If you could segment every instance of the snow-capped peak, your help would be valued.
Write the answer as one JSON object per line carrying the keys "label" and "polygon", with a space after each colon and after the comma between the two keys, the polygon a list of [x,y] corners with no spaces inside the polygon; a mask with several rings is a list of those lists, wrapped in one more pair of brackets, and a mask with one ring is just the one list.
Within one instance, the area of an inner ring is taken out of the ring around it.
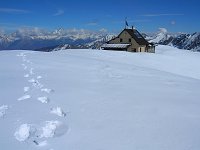
{"label": "snow-capped peak", "polygon": [[56,35],[62,35],[64,33],[64,29],[63,28],[59,28],[59,29],[54,30],[52,33]]}
{"label": "snow-capped peak", "polygon": [[166,34],[168,32],[166,28],[159,28],[159,32],[162,33]]}
{"label": "snow-capped peak", "polygon": [[159,30],[157,34],[155,34],[157,35],[153,37],[151,41],[150,39],[150,42],[155,43],[159,43],[164,41],[169,40],[169,39],[171,36],[170,34],[169,36],[167,29],[163,28],[159,28]]}

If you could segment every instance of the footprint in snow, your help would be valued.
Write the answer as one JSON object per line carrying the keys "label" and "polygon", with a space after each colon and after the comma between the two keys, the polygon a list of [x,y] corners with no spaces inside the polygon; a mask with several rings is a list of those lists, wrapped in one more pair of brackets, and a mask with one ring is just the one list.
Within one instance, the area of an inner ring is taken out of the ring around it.
{"label": "footprint in snow", "polygon": [[27,78],[29,77],[29,74],[25,74],[24,77]]}
{"label": "footprint in snow", "polygon": [[27,68],[28,68],[25,64],[21,64],[25,71]]}
{"label": "footprint in snow", "polygon": [[33,84],[31,85],[37,88],[41,88],[45,85],[42,85],[39,81],[34,79],[34,78],[30,79],[27,81]]}
{"label": "footprint in snow", "polygon": [[28,82],[33,83],[37,81],[33,78],[31,79],[29,79]]}
{"label": "footprint in snow", "polygon": [[6,105],[2,105],[1,107],[0,105],[0,118],[4,117],[6,115],[6,111],[10,108]]}
{"label": "footprint in snow", "polygon": [[42,128],[42,132],[40,136],[42,138],[48,138],[59,137],[63,135],[69,131],[69,127],[65,124],[62,122],[55,120],[57,121],[46,121],[43,127]]}
{"label": "footprint in snow", "polygon": [[37,79],[41,79],[43,77],[41,76],[37,76]]}
{"label": "footprint in snow", "polygon": [[24,53],[20,53],[20,54],[15,55],[18,57],[20,57],[24,56]]}
{"label": "footprint in snow", "polygon": [[40,89],[44,86],[39,82],[37,81],[33,83],[32,82],[32,86],[36,88]]}
{"label": "footprint in snow", "polygon": [[47,145],[47,141],[45,140],[46,141],[42,141],[40,142],[38,138],[39,137],[37,131],[38,133],[40,129],[36,129],[38,128],[34,125],[30,124],[24,124],[20,125],[18,129],[15,131],[14,135],[16,140],[18,140],[20,142],[32,142],[36,145],[42,147],[40,146],[45,146]]}
{"label": "footprint in snow", "polygon": [[35,69],[31,68],[29,71],[29,72],[32,76],[34,74],[33,70]]}
{"label": "footprint in snow", "polygon": [[24,66],[24,70],[25,70],[29,67],[26,66]]}
{"label": "footprint in snow", "polygon": [[48,97],[39,97],[36,99],[42,103],[49,103],[49,101],[50,101]]}
{"label": "footprint in snow", "polygon": [[30,61],[28,60],[25,61],[28,63],[30,63]]}
{"label": "footprint in snow", "polygon": [[24,92],[28,92],[30,89],[30,87],[24,87]]}
{"label": "footprint in snow", "polygon": [[57,121],[46,121],[39,126],[40,125],[28,124],[24,124],[20,125],[18,129],[15,131],[14,135],[15,139],[19,141],[20,142],[33,142],[35,145],[40,146],[45,146],[48,144],[47,141],[50,138],[59,137],[65,134],[69,131],[69,127],[65,124],[62,122],[55,120]]}
{"label": "footprint in snow", "polygon": [[54,107],[56,108],[51,108],[51,109],[50,113],[53,114],[54,114],[60,117],[65,117],[66,115],[66,113],[59,107]]}
{"label": "footprint in snow", "polygon": [[29,95],[25,95],[23,96],[19,98],[18,97],[18,101],[27,100],[25,99],[30,99],[32,97]]}
{"label": "footprint in snow", "polygon": [[21,142],[28,140],[30,137],[31,139],[32,134],[33,136],[34,134],[36,130],[36,129],[33,125],[29,124],[24,124],[20,125],[20,126],[16,131],[14,134],[14,135],[16,139],[17,140]]}
{"label": "footprint in snow", "polygon": [[43,92],[50,93],[51,93],[55,91],[52,89],[45,88],[40,90]]}

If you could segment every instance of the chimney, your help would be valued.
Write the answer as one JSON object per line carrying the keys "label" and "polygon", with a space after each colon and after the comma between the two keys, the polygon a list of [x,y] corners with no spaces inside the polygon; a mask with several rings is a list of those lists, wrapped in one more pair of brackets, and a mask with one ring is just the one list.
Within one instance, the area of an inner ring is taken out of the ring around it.
{"label": "chimney", "polygon": [[135,30],[136,29],[133,25],[132,28],[132,30]]}

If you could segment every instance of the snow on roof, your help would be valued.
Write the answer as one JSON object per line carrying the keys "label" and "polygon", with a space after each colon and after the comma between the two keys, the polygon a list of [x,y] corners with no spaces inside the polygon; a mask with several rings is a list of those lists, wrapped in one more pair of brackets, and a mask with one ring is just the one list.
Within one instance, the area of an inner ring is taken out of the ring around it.
{"label": "snow on roof", "polygon": [[126,48],[131,45],[129,44],[105,44],[100,47],[105,48]]}

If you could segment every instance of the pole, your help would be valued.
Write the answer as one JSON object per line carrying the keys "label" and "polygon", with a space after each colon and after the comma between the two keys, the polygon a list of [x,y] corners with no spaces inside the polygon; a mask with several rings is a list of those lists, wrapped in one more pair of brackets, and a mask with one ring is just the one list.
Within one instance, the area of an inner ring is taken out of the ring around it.
{"label": "pole", "polygon": [[124,20],[125,26],[125,30],[126,28],[126,16],[125,18],[125,22]]}

